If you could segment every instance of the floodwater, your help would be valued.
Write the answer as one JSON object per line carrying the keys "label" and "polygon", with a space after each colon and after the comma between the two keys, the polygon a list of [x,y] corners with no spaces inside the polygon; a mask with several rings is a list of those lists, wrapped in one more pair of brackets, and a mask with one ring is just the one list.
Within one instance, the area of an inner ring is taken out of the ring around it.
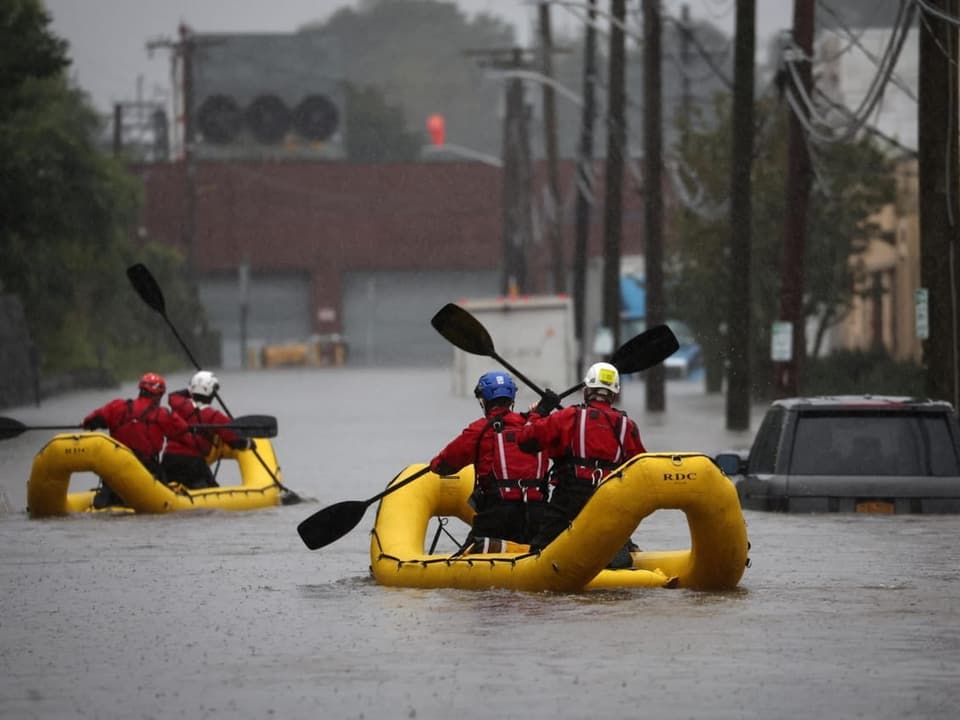
{"label": "floodwater", "polygon": [[[76,517],[38,521],[25,517],[25,486],[34,453],[53,433],[35,430],[0,443],[0,718],[398,718],[435,719],[545,718],[955,718],[960,699],[960,516],[780,515],[746,512],[752,561],[737,590],[719,593],[658,589],[561,594],[383,588],[368,578],[368,543],[375,507],[352,533],[313,553],[301,543],[295,527],[304,517],[333,502],[371,498],[406,464],[425,461],[478,412],[474,400],[450,396],[447,370],[300,369],[222,373],[222,395],[233,414],[274,414],[281,430],[274,442],[286,485],[316,502],[246,513],[203,512],[151,517]],[[723,431],[723,398],[704,396],[698,382],[670,382],[664,415],[645,414],[642,383],[626,384],[622,405],[639,421],[647,449],[715,452],[747,445],[751,436]],[[1,413],[30,425],[72,424],[113,395],[84,391]],[[633,538],[647,550],[690,546],[683,514],[663,511],[646,520]],[[447,528],[460,540],[466,528],[454,519]],[[93,478],[80,476],[71,487],[89,488]],[[517,404],[525,408],[535,397],[526,390]],[[171,388],[186,382],[185,375],[170,377]]]}

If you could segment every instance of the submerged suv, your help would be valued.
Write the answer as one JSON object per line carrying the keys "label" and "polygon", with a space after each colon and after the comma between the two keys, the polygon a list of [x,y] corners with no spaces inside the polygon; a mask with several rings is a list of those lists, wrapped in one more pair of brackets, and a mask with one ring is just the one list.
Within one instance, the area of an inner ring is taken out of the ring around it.
{"label": "submerged suv", "polygon": [[960,513],[960,425],[957,414],[949,403],[900,397],[862,395],[851,396],[793,398],[774,401],[766,413],[747,457],[731,453],[717,455],[717,463],[735,482],[743,509],[799,512]]}

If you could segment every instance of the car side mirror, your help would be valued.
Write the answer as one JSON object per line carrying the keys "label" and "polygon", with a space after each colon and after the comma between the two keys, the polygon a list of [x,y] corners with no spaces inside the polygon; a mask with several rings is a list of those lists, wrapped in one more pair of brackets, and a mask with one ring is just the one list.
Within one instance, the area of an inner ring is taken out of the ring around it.
{"label": "car side mirror", "polygon": [[736,453],[721,453],[714,458],[715,462],[722,472],[728,476],[743,474],[746,468],[746,460]]}

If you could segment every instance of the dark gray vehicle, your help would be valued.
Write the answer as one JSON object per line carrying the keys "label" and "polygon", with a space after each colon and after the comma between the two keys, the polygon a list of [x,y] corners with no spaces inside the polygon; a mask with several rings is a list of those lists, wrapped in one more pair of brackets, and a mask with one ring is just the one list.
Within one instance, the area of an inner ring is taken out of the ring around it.
{"label": "dark gray vehicle", "polygon": [[715,457],[718,464],[735,482],[743,509],[794,512],[960,513],[960,423],[956,412],[950,403],[901,397],[860,395],[852,396],[789,398],[771,403],[747,455],[726,452]]}

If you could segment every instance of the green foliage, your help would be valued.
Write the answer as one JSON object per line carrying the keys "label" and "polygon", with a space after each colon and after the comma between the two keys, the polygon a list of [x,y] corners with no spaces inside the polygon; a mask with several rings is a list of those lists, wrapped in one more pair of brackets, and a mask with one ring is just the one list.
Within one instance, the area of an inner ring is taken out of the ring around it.
{"label": "green foliage", "polygon": [[159,266],[158,281],[171,285],[171,305],[182,306],[202,318],[202,312],[189,291],[172,280],[181,276],[182,261],[170,253],[149,246],[138,251],[130,244],[140,193],[138,183],[125,171],[122,162],[97,150],[100,121],[82,93],[68,86],[61,70],[66,66],[65,45],[49,31],[49,17],[34,0],[11,0],[0,12],[0,109],[0,157],[0,291],[21,297],[33,341],[39,349],[43,373],[49,375],[86,367],[103,367],[125,377],[140,373],[145,365],[160,370],[183,365],[182,354],[162,321],[142,303],[127,281],[125,268],[146,255]]}
{"label": "green foliage", "polygon": [[[866,220],[895,196],[891,163],[869,139],[865,139],[842,145],[814,146],[815,181],[812,189],[806,250],[804,310],[807,317],[818,317],[822,332],[842,318],[852,299],[855,267],[848,262],[850,255],[863,250],[869,238],[876,236],[876,228]],[[727,288],[744,279],[728,267],[729,247],[732,236],[728,211],[723,210],[729,194],[731,132],[730,97],[718,96],[709,129],[690,128],[682,154],[704,191],[703,206],[720,209],[713,214],[681,213],[678,245],[670,260],[672,279],[669,301],[672,313],[688,322],[709,356],[725,361],[723,331],[729,312]],[[773,373],[769,355],[771,326],[778,315],[785,206],[787,115],[783,108],[769,99],[758,101],[755,111],[757,128],[752,176],[751,281],[751,341],[748,349],[755,395],[762,397],[768,393]],[[702,302],[705,295],[713,301]]]}
{"label": "green foliage", "polygon": [[26,78],[40,79],[56,77],[70,64],[67,55],[67,43],[45,30],[51,19],[39,0],[5,0],[0,7],[0,95],[0,119],[17,107],[18,94]]}
{"label": "green foliage", "polygon": [[912,362],[898,362],[891,359],[883,351],[840,351],[825,357],[808,360],[801,382],[802,395],[874,394],[897,395],[923,397],[925,392],[925,375],[922,367]]}
{"label": "green foliage", "polygon": [[[415,132],[419,140],[425,140],[425,123],[430,114],[439,113],[444,115],[449,141],[487,152],[499,152],[501,127],[495,114],[504,90],[502,82],[490,80],[475,58],[470,57],[464,52],[471,49],[508,48],[515,44],[512,28],[503,21],[481,14],[469,20],[455,3],[430,0],[374,0],[338,10],[326,23],[308,28],[329,35],[349,52],[345,78],[356,89],[376,88],[382,95],[383,108],[397,108],[402,114],[404,126],[399,129]],[[351,128],[355,122],[367,123],[351,111],[346,119]]]}

